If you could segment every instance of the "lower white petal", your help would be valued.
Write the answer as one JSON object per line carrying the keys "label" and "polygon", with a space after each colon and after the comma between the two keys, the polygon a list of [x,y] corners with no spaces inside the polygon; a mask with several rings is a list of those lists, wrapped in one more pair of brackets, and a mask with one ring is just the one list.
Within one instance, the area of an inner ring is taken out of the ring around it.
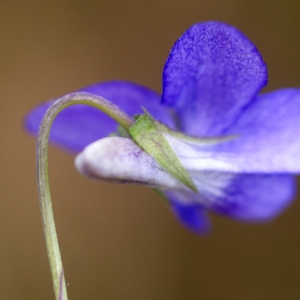
{"label": "lower white petal", "polygon": [[97,141],[89,145],[76,157],[75,162],[76,167],[80,173],[89,177],[100,180],[113,183],[120,183],[139,184],[164,189],[189,190],[181,182],[167,172],[149,155],[145,152],[130,139],[118,137],[108,137]]}

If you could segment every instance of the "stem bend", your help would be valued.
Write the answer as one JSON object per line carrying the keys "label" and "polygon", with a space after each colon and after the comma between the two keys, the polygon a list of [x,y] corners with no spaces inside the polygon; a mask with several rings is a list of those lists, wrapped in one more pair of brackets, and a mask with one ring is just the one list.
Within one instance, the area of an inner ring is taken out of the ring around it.
{"label": "stem bend", "polygon": [[114,119],[128,131],[130,127],[134,124],[135,120],[126,114],[126,113],[109,101],[105,99],[92,94],[81,92],[69,94],[59,99],[49,108],[44,117],[40,126],[37,141],[36,151],[37,169],[37,180],[40,206],[43,224],[43,227],[47,250],[48,257],[52,275],[53,285],[56,300],[67,300],[68,298],[64,273],[59,246],[57,236],[55,225],[51,199],[48,172],[48,142],[51,126],[56,116],[65,108],[75,104],[85,104],[96,108],[102,111]]}

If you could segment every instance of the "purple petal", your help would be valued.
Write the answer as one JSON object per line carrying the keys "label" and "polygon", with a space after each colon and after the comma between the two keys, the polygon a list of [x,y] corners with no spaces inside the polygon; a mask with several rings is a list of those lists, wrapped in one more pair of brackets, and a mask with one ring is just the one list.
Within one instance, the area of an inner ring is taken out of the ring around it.
{"label": "purple petal", "polygon": [[[184,194],[178,193],[175,191],[167,191],[165,193],[170,202],[172,210],[181,223],[187,228],[192,231],[198,234],[203,234],[207,233],[210,229],[210,224],[209,219],[205,210],[202,206],[196,203],[183,203],[186,201],[182,198]],[[189,201],[190,202],[190,198]]]}
{"label": "purple petal", "polygon": [[267,68],[260,54],[254,45],[241,33],[233,27],[219,22],[208,22],[194,25],[176,42],[165,65],[163,76],[163,102],[175,108],[181,123],[181,130],[191,135],[217,135],[231,124],[241,111],[267,82]]}
{"label": "purple petal", "polygon": [[[116,131],[117,123],[105,114],[95,108],[83,105],[74,105],[63,110],[56,118],[51,129],[50,141],[73,152],[80,152],[86,146],[91,143]],[[136,84],[120,81],[113,81],[92,85],[79,90],[80,91],[95,94],[113,102],[131,116],[136,114],[143,113],[141,106],[145,107],[155,118],[174,128],[174,122],[166,107],[160,105],[160,96],[151,90]],[[52,100],[37,107],[28,114],[25,119],[25,126],[30,133],[36,135],[42,119],[45,113],[55,100]]]}
{"label": "purple petal", "polygon": [[218,153],[214,153],[214,156],[223,161],[231,161],[232,166],[240,171],[247,172],[281,173],[300,172],[300,89],[282,89],[274,92],[259,96],[252,104],[247,107],[236,121],[224,134],[238,134],[240,137],[234,140],[220,144],[216,148]]}
{"label": "purple petal", "polygon": [[296,186],[294,177],[289,175],[263,175],[251,174],[247,175],[243,174],[234,177],[234,178],[225,190],[223,197],[217,197],[210,207],[215,211],[224,215],[246,221],[266,221],[275,217],[283,211],[292,201],[295,195]]}
{"label": "purple petal", "polygon": [[273,218],[283,211],[291,202],[295,194],[295,181],[293,176],[287,175],[236,174],[232,173],[212,172],[202,172],[192,174],[196,185],[199,190],[199,194],[184,191],[178,192],[173,192],[182,203],[188,205],[201,205],[206,208],[230,217],[246,221],[266,221]]}

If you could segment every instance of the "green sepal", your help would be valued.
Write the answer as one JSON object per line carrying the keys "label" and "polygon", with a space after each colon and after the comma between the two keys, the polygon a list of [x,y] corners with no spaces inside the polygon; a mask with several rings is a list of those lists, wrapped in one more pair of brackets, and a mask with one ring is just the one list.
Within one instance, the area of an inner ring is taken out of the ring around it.
{"label": "green sepal", "polygon": [[136,121],[133,126],[129,128],[129,132],[135,142],[146,152],[150,155],[165,169],[193,191],[198,192],[198,191],[189,174],[185,168],[184,168],[176,154],[168,142],[163,133],[165,132],[164,127],[168,128],[162,124],[157,122],[146,110],[144,115],[143,113]]}
{"label": "green sepal", "polygon": [[160,121],[155,120],[157,128],[162,132],[166,133],[180,140],[193,143],[199,145],[207,146],[216,144],[228,141],[235,139],[239,137],[238,135],[233,135],[214,137],[203,137],[187,135],[182,133],[183,132],[175,131],[173,130],[164,124],[159,122]]}

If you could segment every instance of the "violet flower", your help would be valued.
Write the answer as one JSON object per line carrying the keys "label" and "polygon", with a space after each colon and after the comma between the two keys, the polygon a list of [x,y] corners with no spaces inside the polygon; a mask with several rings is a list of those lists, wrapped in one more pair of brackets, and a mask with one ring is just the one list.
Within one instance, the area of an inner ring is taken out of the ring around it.
{"label": "violet flower", "polygon": [[[217,22],[207,22],[194,25],[184,33],[174,45],[166,62],[163,72],[163,90],[162,97],[151,90],[136,84],[120,81],[114,81],[92,85],[78,91],[94,94],[108,99],[131,116],[143,113],[142,106],[158,121],[187,135],[202,137],[202,142],[196,141],[182,135],[166,131],[161,132],[195,187],[194,191],[150,154],[145,151],[130,137],[107,137],[112,133],[117,131],[117,123],[101,112],[89,106],[79,105],[68,107],[58,115],[51,130],[50,141],[74,153],[79,153],[76,159],[76,165],[80,172],[90,177],[110,182],[141,184],[158,189],[168,200],[175,214],[185,226],[196,232],[202,232],[208,229],[207,209],[243,221],[266,221],[278,215],[292,201],[295,191],[294,175],[300,171],[300,89],[283,89],[261,95],[257,95],[267,82],[267,68],[258,50],[243,34],[231,26]],[[31,133],[36,134],[43,115],[54,101],[49,101],[36,108],[27,115],[25,122],[27,130]],[[160,146],[163,152],[165,146]]]}

